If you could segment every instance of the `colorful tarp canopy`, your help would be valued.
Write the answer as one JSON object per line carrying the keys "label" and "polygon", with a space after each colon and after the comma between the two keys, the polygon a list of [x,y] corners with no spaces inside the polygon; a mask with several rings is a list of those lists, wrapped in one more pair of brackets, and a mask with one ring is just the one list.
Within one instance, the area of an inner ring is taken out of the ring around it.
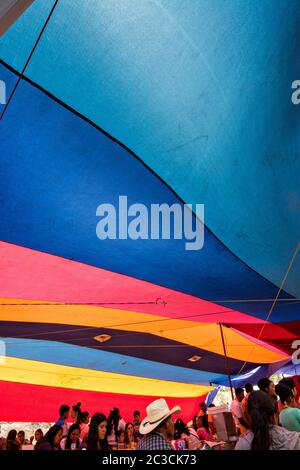
{"label": "colorful tarp canopy", "polygon": [[[230,372],[234,376],[260,366],[290,359],[292,341],[299,336],[299,259],[295,262],[270,318],[269,312],[299,238],[299,139],[295,121],[296,111],[286,95],[287,79],[298,69],[295,57],[300,12],[296,1],[290,1],[288,12],[283,0],[270,12],[269,1],[254,1],[246,6],[239,3],[206,2],[136,1],[85,2],[66,0],[57,6],[0,125],[1,138],[0,235],[0,337],[6,344],[6,360],[0,367],[0,393],[7,405],[0,413],[1,420],[36,420],[53,420],[61,402],[83,401],[85,408],[107,412],[113,406],[119,405],[125,418],[130,418],[134,407],[144,408],[153,397],[164,396],[183,407],[183,417],[190,418],[197,409],[199,398],[211,390],[213,384],[225,382],[227,375],[220,325],[224,336]],[[118,205],[119,195],[127,195],[128,204],[165,204],[205,203],[204,249],[187,252],[183,240],[117,239],[100,241],[96,235],[96,209],[101,202]],[[0,40],[0,77],[10,94],[52,6],[52,2],[37,0]],[[282,32],[275,43],[274,32]]]}

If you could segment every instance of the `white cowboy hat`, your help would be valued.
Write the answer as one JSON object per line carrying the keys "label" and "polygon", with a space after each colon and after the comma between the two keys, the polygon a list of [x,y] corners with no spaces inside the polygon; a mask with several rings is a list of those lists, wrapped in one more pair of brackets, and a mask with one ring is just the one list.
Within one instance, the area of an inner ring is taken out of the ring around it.
{"label": "white cowboy hat", "polygon": [[143,420],[140,425],[139,430],[140,434],[147,434],[154,430],[159,424],[174,413],[177,413],[181,411],[180,406],[176,406],[171,409],[170,410],[165,399],[161,398],[156,400],[149,404],[146,409],[147,415]]}

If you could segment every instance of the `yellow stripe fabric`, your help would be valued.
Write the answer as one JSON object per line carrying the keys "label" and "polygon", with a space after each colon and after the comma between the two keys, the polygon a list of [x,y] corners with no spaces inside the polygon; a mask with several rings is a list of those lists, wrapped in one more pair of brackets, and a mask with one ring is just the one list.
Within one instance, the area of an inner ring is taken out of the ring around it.
{"label": "yellow stripe fabric", "polygon": [[[202,323],[137,312],[95,306],[58,304],[38,305],[40,301],[27,301],[36,305],[20,305],[26,301],[13,299],[0,299],[0,303],[9,303],[18,305],[0,305],[0,321],[13,321],[64,324],[76,325],[86,327],[106,328],[151,334],[173,340],[222,355],[223,351],[219,325],[212,323]],[[251,357],[251,361],[258,363],[272,363],[287,358],[286,354],[275,351],[266,345],[261,345],[237,332],[229,328],[223,328],[228,356],[235,359],[248,361],[253,352],[253,347],[255,343],[255,357]],[[83,331],[83,337],[88,335],[88,331]],[[43,339],[42,334],[34,338]]]}
{"label": "yellow stripe fabric", "polygon": [[17,358],[0,356],[0,370],[1,380],[5,381],[65,388],[69,388],[90,391],[112,393],[119,393],[132,395],[155,396],[178,397],[198,397],[210,391],[214,387],[160,380],[94,370],[61,365],[50,363]]}

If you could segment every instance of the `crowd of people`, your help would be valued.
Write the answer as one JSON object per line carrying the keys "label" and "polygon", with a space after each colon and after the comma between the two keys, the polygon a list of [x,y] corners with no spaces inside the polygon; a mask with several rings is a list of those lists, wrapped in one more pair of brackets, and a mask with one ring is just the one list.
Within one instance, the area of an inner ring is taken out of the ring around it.
{"label": "crowd of people", "polygon": [[235,447],[236,450],[300,450],[300,406],[296,399],[297,395],[297,389],[293,378],[283,378],[276,386],[272,381],[267,378],[261,378],[257,384],[258,390],[254,391],[251,383],[245,385],[246,395],[244,393],[244,389],[240,388],[235,389],[236,398],[232,401],[231,409],[239,435],[239,439]]}
{"label": "crowd of people", "polygon": [[[126,423],[122,417],[118,408],[113,408],[107,417],[102,413],[95,413],[90,418],[89,411],[82,411],[81,403],[71,406],[64,404],[60,406],[58,419],[45,434],[38,428],[28,441],[23,431],[10,430],[6,438],[0,438],[0,450],[17,451],[31,444],[35,451],[50,450],[100,450],[105,451],[126,449],[131,450],[195,450],[206,449],[209,443],[218,441],[218,434],[213,417],[213,413],[209,413],[204,402],[200,403],[199,412],[189,423],[185,423],[181,418],[175,419],[174,416],[181,411],[179,406],[170,409],[165,399],[161,398],[150,403],[146,410],[146,416],[142,421],[140,411],[134,410],[131,422]],[[235,388],[235,397],[231,405],[231,412],[236,428],[237,441],[235,450],[300,450],[300,406],[296,399],[297,391],[293,378],[284,378],[275,386],[273,382],[267,378],[263,378],[258,381],[258,391],[249,383],[243,388]]]}

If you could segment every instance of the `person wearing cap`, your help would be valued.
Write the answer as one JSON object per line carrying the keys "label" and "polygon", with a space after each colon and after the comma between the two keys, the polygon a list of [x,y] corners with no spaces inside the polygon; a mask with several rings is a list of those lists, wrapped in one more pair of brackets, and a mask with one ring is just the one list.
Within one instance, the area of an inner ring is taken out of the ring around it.
{"label": "person wearing cap", "polygon": [[173,450],[172,445],[167,441],[173,438],[174,432],[174,424],[172,420],[172,414],[180,412],[182,408],[176,406],[170,409],[165,399],[161,398],[150,403],[146,409],[147,415],[140,424],[139,432],[144,436],[139,442],[137,446],[137,450]]}

